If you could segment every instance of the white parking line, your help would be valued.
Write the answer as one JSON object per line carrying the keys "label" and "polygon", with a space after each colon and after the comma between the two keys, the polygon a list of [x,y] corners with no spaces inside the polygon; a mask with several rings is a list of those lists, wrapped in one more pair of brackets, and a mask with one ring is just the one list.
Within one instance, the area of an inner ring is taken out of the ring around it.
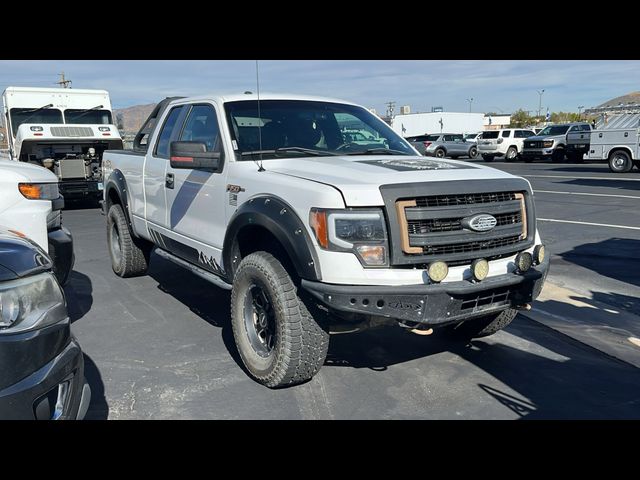
{"label": "white parking line", "polygon": [[575,224],[593,226],[597,226],[615,228],[627,229],[636,230],[640,230],[640,227],[636,227],[620,225],[606,224],[586,222],[565,220],[551,219],[541,218],[537,218],[537,220],[542,221],[561,223]]}
{"label": "white parking line", "polygon": [[566,176],[560,175],[522,175],[520,176],[531,178],[555,178],[574,179],[578,179],[582,180],[586,179],[601,180],[624,181],[635,181],[640,182],[640,178],[632,178],[596,177],[594,176],[582,177]]}
{"label": "white parking line", "polygon": [[623,195],[609,194],[598,194],[592,193],[574,192],[554,191],[538,190],[534,190],[534,193],[548,193],[553,194],[576,195],[590,196],[611,197],[619,198],[636,199],[640,199],[640,196]]}

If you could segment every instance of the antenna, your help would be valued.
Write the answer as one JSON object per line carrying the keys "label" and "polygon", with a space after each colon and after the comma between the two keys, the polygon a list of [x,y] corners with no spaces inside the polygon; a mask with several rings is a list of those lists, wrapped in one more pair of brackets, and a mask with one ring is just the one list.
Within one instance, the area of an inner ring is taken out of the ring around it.
{"label": "antenna", "polygon": [[257,95],[257,101],[258,123],[259,149],[260,153],[260,162],[256,162],[258,166],[258,171],[261,172],[265,170],[263,167],[262,141],[261,134],[261,121],[260,98],[259,70],[259,64],[257,59],[256,62],[256,73]]}
{"label": "antenna", "polygon": [[65,74],[66,73],[62,72],[58,75],[60,75],[60,80],[57,82],[56,83],[60,85],[64,88],[71,88],[71,85],[72,81],[65,78]]}

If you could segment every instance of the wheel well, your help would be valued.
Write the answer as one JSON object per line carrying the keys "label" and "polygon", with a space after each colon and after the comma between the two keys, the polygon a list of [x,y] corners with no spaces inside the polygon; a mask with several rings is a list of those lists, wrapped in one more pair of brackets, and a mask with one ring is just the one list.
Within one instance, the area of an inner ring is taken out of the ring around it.
{"label": "wheel well", "polygon": [[615,147],[609,152],[608,159],[612,159],[611,158],[615,153],[619,151],[624,151],[628,156],[629,154],[629,158],[633,160],[633,156],[631,150],[625,147]]}
{"label": "wheel well", "polygon": [[518,150],[518,146],[516,145],[511,145],[507,148],[509,149],[510,148],[515,148],[517,152]]}
{"label": "wheel well", "polygon": [[108,193],[107,200],[107,211],[113,205],[118,204],[122,205],[122,201],[115,188],[111,188]]}
{"label": "wheel well", "polygon": [[298,276],[293,263],[285,248],[271,232],[267,228],[257,225],[249,225],[242,228],[237,234],[232,246],[232,275],[235,275],[235,271],[241,260],[252,253],[259,251],[264,251],[271,254],[280,261],[291,277],[295,284],[298,282]]}

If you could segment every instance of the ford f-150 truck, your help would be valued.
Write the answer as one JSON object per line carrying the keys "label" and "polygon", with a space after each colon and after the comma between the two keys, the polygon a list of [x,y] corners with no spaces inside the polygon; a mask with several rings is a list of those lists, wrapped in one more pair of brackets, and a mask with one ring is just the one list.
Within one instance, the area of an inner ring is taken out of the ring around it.
{"label": "ford f-150 truck", "polygon": [[566,155],[571,161],[582,162],[585,154],[589,152],[589,148],[591,132],[591,125],[587,123],[575,123],[573,124],[566,124],[548,125],[539,133],[535,136],[531,136],[524,141],[524,146],[521,155],[525,162],[531,162],[535,159],[551,159],[552,162],[557,163],[564,161]]}
{"label": "ford f-150 truck", "polygon": [[[441,334],[464,339],[491,335],[510,323],[519,309],[529,309],[542,288],[549,262],[536,228],[533,194],[529,182],[504,172],[460,161],[424,158],[381,120],[361,106],[339,100],[287,95],[246,94],[167,99],[159,103],[136,137],[133,151],[106,151],[104,157],[104,209],[107,216],[107,242],[114,272],[122,277],[145,274],[153,247],[157,254],[231,292],[231,324],[239,354],[250,375],[269,388],[291,385],[310,379],[325,362],[330,332],[343,332],[389,323],[426,335],[438,328]],[[344,127],[370,132],[375,144],[352,143],[343,137]]]}

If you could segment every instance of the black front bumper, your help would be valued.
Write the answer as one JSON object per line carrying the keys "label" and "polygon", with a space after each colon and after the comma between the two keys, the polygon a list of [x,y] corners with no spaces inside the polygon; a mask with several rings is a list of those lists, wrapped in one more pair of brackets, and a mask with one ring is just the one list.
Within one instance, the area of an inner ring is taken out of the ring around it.
{"label": "black front bumper", "polygon": [[60,390],[65,391],[63,408],[59,419],[82,419],[86,413],[90,399],[90,389],[84,378],[84,361],[82,352],[78,343],[70,333],[68,319],[55,325],[34,331],[10,335],[0,335],[0,362],[4,367],[0,378],[0,419],[51,419]]}
{"label": "black front bumper", "polygon": [[102,181],[90,180],[61,180],[59,183],[59,192],[67,199],[74,199],[90,197],[102,197]]}
{"label": "black front bumper", "polygon": [[432,325],[439,325],[484,315],[510,308],[515,308],[533,301],[540,293],[548,271],[549,261],[547,260],[523,274],[512,273],[488,278],[475,284],[468,280],[439,284],[392,286],[363,286],[327,284],[302,280],[302,286],[317,299],[330,308],[339,311],[372,315]]}
{"label": "black front bumper", "polygon": [[65,284],[69,276],[74,264],[73,240],[70,232],[66,227],[62,226],[48,232],[48,245],[49,255],[53,263],[53,270],[56,277],[61,285]]}

